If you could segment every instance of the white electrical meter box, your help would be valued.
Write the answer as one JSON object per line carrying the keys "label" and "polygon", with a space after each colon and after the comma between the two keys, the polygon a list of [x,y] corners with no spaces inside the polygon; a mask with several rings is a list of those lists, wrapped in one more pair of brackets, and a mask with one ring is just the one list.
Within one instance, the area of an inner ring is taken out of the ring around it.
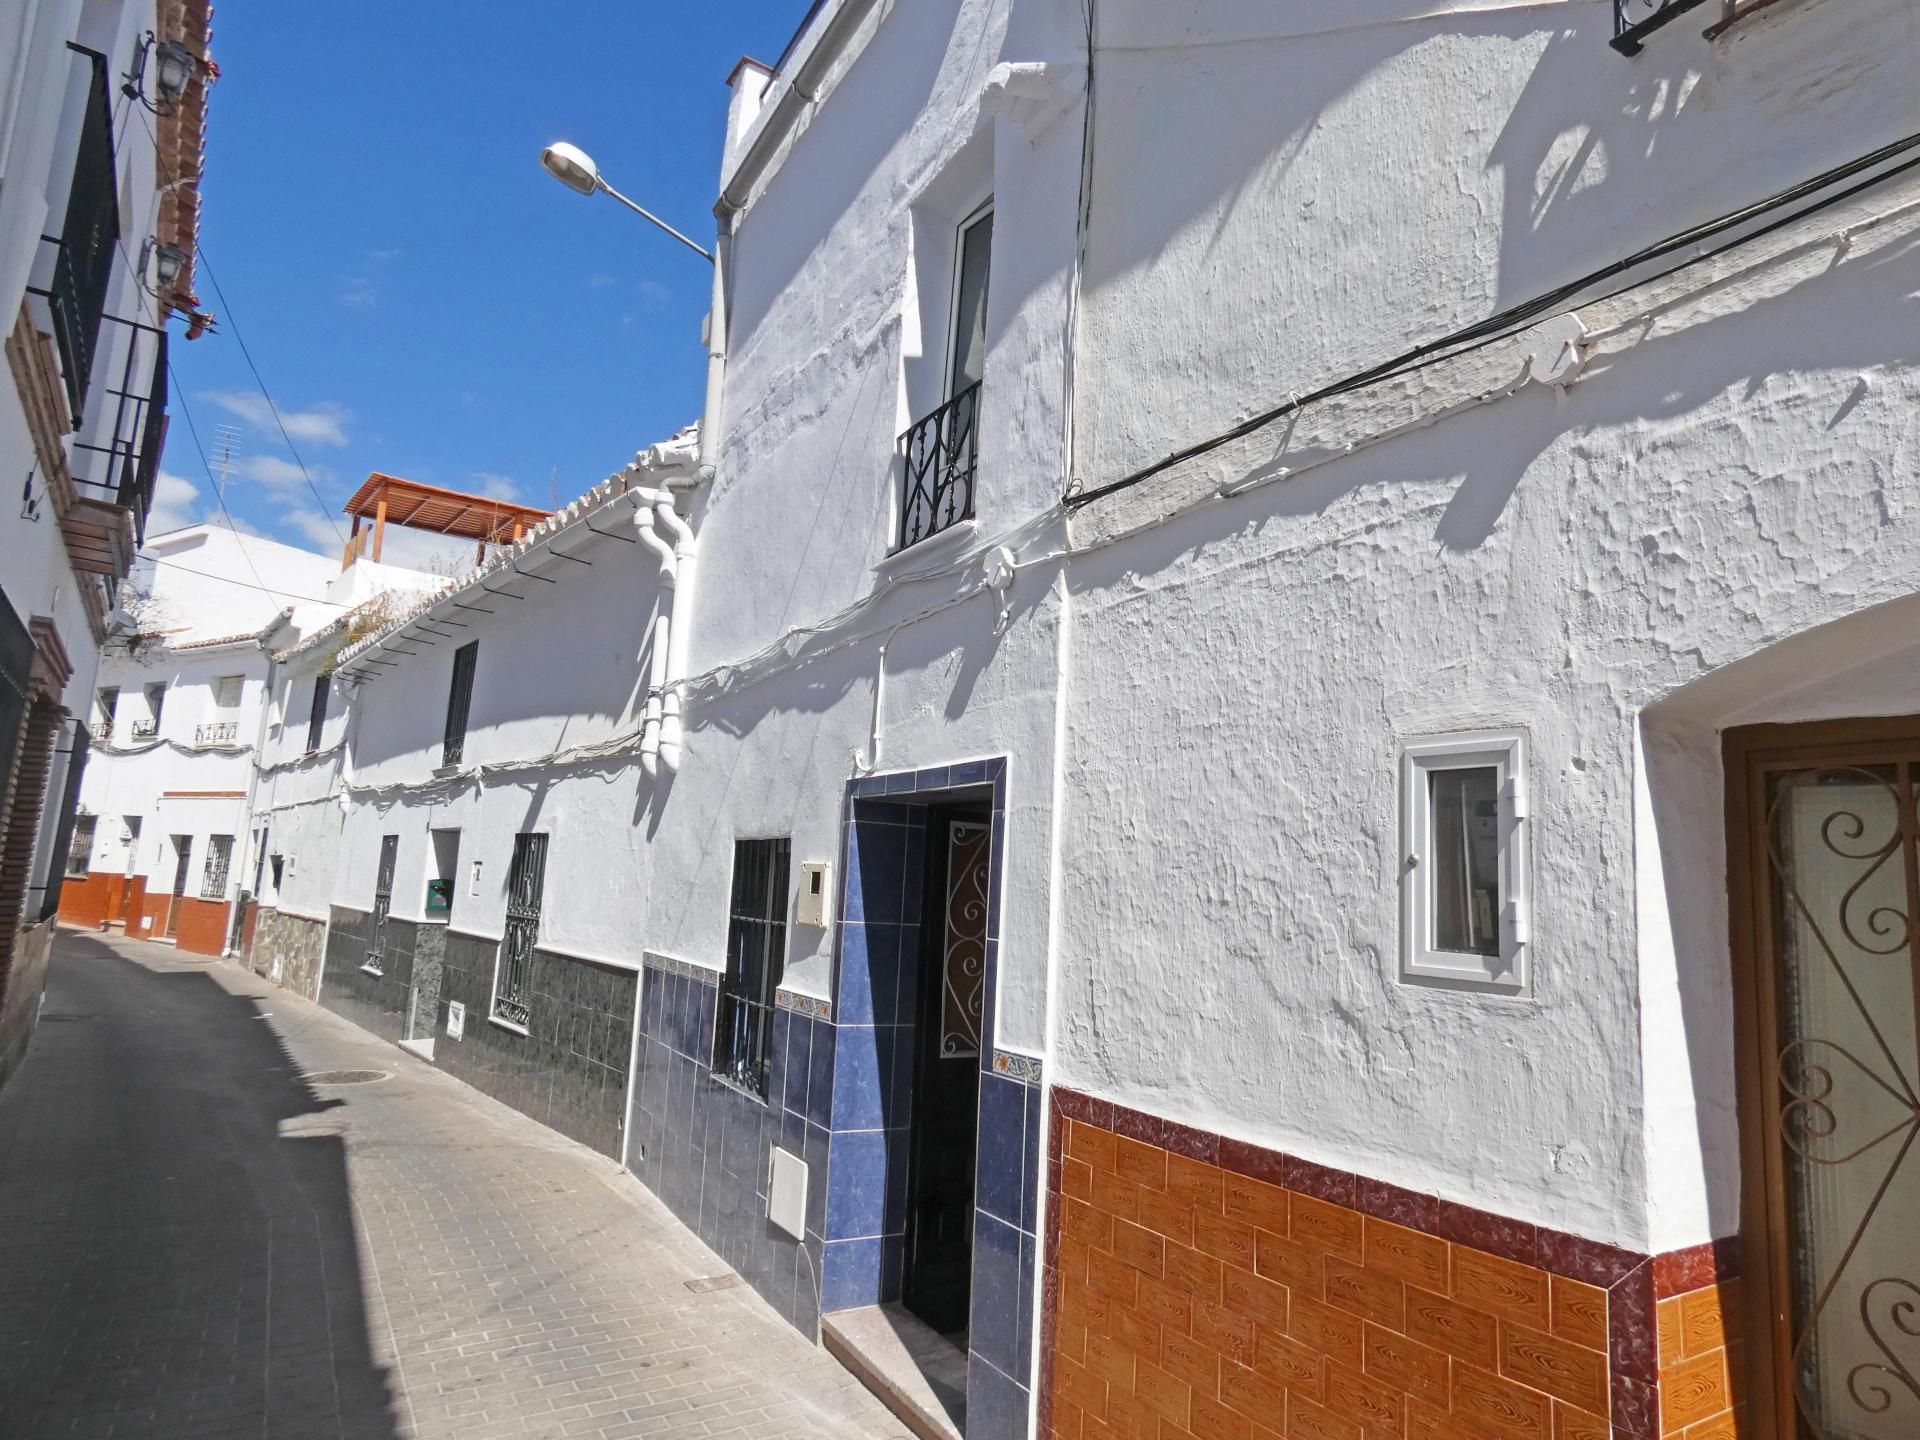
{"label": "white electrical meter box", "polygon": [[828,896],[830,880],[830,863],[824,861],[802,862],[800,869],[800,888],[796,911],[797,924],[822,928],[827,927],[829,915]]}
{"label": "white electrical meter box", "polygon": [[777,1146],[771,1149],[768,1194],[768,1218],[771,1223],[796,1239],[804,1239],[809,1167],[801,1158]]}

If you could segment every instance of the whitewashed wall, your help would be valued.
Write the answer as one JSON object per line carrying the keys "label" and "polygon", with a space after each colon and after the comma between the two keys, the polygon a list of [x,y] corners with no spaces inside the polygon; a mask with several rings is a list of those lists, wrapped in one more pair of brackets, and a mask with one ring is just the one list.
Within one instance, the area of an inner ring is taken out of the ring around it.
{"label": "whitewashed wall", "polygon": [[[1899,189],[1873,194],[1745,259],[1584,314],[1620,323],[1566,396],[1539,384],[1488,404],[1434,376],[1180,468],[1076,514],[1057,1073],[1068,1082],[1323,1162],[1641,1249],[1687,1245],[1738,1227],[1717,728],[1741,719],[1920,710],[1912,669],[1876,670],[1887,635],[1828,637],[1856,673],[1740,707],[1710,689],[1657,727],[1661,702],[1782,640],[1914,592],[1920,528],[1909,475],[1920,448],[1920,360],[1910,321],[1920,262]],[[1632,62],[1608,50],[1606,6],[1468,8],[1410,18],[1391,4],[1299,25],[1263,6],[1198,7],[1103,0],[1092,219],[1078,365],[1077,484],[1094,488],[1239,420],[1912,130],[1920,116],[1907,72],[1920,30],[1909,5],[1785,5],[1711,45],[1677,24]],[[1411,737],[1494,724],[1524,729],[1532,742],[1534,994],[1519,1000],[1398,984],[1398,746]],[[1527,348],[1487,352],[1484,390],[1504,389],[1526,370]],[[1831,232],[1879,216],[1846,253]],[[1429,427],[1371,444],[1413,416]]]}

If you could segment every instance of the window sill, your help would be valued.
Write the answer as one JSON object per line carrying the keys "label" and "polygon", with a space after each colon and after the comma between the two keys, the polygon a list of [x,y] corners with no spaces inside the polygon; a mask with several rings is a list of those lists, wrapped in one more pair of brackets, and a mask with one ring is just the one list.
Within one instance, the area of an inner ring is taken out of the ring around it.
{"label": "window sill", "polygon": [[462,767],[459,763],[444,765],[433,768],[431,774],[436,779],[445,779],[455,777],[461,773]]}
{"label": "window sill", "polygon": [[912,570],[921,564],[946,567],[971,546],[977,532],[977,519],[970,518],[958,522],[939,532],[904,549],[893,551],[870,567],[873,573],[890,578]]}
{"label": "window sill", "polygon": [[369,975],[378,978],[384,978],[384,970],[375,966],[363,964],[359,969],[361,973]]}
{"label": "window sill", "polygon": [[488,1019],[489,1023],[505,1031],[524,1037],[530,1037],[530,1032],[526,1026],[518,1024],[497,1015],[489,1014]]}
{"label": "window sill", "polygon": [[760,1093],[719,1072],[709,1071],[709,1078],[717,1084],[763,1107],[770,1109],[771,1103],[768,1096]]}

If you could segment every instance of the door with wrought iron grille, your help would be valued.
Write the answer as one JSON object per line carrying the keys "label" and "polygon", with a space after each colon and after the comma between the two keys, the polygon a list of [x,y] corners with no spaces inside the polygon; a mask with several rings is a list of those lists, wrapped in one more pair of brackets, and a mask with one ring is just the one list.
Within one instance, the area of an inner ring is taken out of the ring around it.
{"label": "door with wrought iron grille", "polygon": [[1742,1042],[1748,1283],[1758,1288],[1749,1316],[1768,1333],[1754,1336],[1754,1399],[1780,1440],[1909,1440],[1920,1435],[1920,719],[1741,729],[1728,733],[1730,852]]}
{"label": "door with wrought iron grille", "polygon": [[373,907],[369,920],[368,946],[361,969],[375,976],[384,975],[387,927],[397,862],[398,835],[390,835],[382,838]]}
{"label": "door with wrought iron grille", "polygon": [[526,1026],[530,1017],[530,985],[533,951],[537,942],[548,838],[545,833],[524,833],[517,836],[508,885],[506,926],[498,957],[493,1008],[493,1016],[514,1025]]}

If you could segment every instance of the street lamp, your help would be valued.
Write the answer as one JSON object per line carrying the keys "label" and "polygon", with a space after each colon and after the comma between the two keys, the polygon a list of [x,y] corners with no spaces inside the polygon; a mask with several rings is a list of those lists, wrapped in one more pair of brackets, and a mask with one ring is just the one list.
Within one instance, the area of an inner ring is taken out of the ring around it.
{"label": "street lamp", "polygon": [[584,151],[567,142],[557,142],[542,149],[540,160],[543,167],[561,183],[574,192],[585,196],[604,191],[652,224],[712,263],[713,255],[687,236],[609,185],[602,179],[594,162]]}

